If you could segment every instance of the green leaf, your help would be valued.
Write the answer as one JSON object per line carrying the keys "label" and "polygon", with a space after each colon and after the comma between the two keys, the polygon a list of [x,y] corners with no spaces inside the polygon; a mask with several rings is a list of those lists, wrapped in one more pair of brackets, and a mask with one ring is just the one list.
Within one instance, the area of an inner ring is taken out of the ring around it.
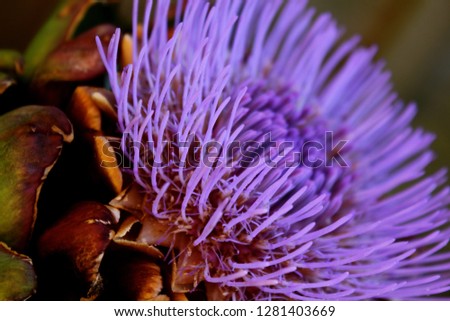
{"label": "green leaf", "polygon": [[48,173],[57,160],[64,142],[70,142],[73,138],[72,126],[63,112],[55,107],[27,106],[9,112],[0,117],[0,241],[5,242],[15,249],[20,250],[25,248],[32,232],[37,213],[36,206],[42,184]]}
{"label": "green leaf", "polygon": [[21,73],[23,68],[23,59],[22,55],[18,52],[13,50],[6,50],[2,49],[1,51],[0,49],[0,69],[3,70],[15,71],[17,73]]}
{"label": "green leaf", "polygon": [[3,243],[0,243],[0,300],[23,300],[28,298],[35,292],[36,286],[36,277],[31,260],[31,259],[26,256],[13,251]]}

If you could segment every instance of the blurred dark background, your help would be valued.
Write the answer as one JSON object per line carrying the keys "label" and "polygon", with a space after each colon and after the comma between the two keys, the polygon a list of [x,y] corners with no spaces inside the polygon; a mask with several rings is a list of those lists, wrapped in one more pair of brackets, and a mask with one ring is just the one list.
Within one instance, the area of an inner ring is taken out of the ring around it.
{"label": "blurred dark background", "polygon": [[404,101],[414,101],[418,103],[419,113],[414,124],[435,133],[438,137],[432,146],[439,156],[430,169],[435,170],[440,167],[450,167],[450,0],[310,0],[310,4],[317,7],[321,11],[331,11],[339,23],[345,27],[348,35],[361,34],[363,38],[362,43],[366,45],[377,44],[379,49],[378,58],[385,60],[387,64],[387,68],[391,70],[394,87]]}
{"label": "blurred dark background", "polygon": [[[310,0],[310,4],[317,7],[321,11],[329,11],[333,13],[340,24],[346,27],[347,35],[361,34],[365,45],[377,44],[379,48],[379,57],[387,61],[388,68],[392,71],[394,85],[401,98],[406,101],[416,101],[419,106],[419,114],[415,122],[416,126],[420,126],[436,133],[438,137],[433,146],[438,155],[438,159],[432,167],[433,170],[443,166],[450,168],[450,0]],[[22,51],[53,9],[59,0],[20,0],[16,1],[2,1],[0,12],[0,48],[10,48]],[[128,8],[127,4],[122,4],[120,8]]]}

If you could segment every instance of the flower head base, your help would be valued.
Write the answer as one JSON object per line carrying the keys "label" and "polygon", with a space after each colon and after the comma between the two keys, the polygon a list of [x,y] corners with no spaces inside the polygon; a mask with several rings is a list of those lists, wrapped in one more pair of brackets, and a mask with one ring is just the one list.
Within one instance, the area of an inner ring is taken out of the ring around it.
{"label": "flower head base", "polygon": [[[409,127],[416,110],[413,105],[405,106],[394,94],[383,64],[372,62],[376,50],[357,47],[358,37],[339,43],[342,32],[329,14],[314,16],[314,10],[306,8],[306,1],[216,1],[214,6],[204,1],[189,1],[183,11],[184,1],[177,2],[173,33],[166,20],[171,5],[168,1],[147,2],[144,14],[142,39],[137,34],[138,0],[134,4],[133,64],[124,68],[121,78],[116,77],[119,36],[117,32],[107,53],[102,53],[116,99],[124,150],[132,162],[133,177],[146,191],[146,214],[150,222],[165,223],[168,231],[158,244],[169,243],[178,250],[178,267],[198,282],[206,282],[208,291],[219,293],[222,299],[410,299],[444,292],[450,289],[450,253],[438,252],[448,243],[450,232],[445,226],[450,216],[447,207],[450,199],[443,171],[424,178],[424,169],[434,156],[427,149],[434,136]],[[327,133],[332,133],[334,141],[346,141],[338,151],[327,139]],[[341,152],[342,161],[331,161]],[[189,159],[213,159],[191,163]],[[146,241],[145,228],[139,240]],[[237,143],[239,153],[232,153]]]}

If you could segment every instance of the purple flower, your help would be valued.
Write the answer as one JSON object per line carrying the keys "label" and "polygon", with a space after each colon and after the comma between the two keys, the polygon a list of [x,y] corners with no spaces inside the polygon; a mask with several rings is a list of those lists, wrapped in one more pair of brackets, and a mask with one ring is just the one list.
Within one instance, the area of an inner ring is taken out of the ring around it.
{"label": "purple flower", "polygon": [[[449,189],[445,187],[446,173],[441,171],[427,177],[424,168],[434,159],[429,147],[434,135],[410,127],[417,108],[412,104],[405,105],[392,90],[389,75],[382,62],[372,62],[377,49],[358,47],[358,36],[342,42],[342,31],[329,14],[318,15],[302,1],[216,1],[214,5],[206,1],[178,2],[173,23],[168,24],[169,0],[146,3],[141,40],[137,33],[138,1],[134,2],[133,62],[117,77],[120,31],[115,34],[107,53],[102,53],[116,99],[124,151],[131,161],[134,178],[146,192],[144,229],[138,240],[176,248],[178,268],[197,285],[204,282],[209,298],[241,300],[302,299],[412,299],[445,292],[450,289],[450,253],[441,251],[449,240]],[[145,233],[152,224],[162,224],[168,228],[160,241],[151,240]]]}

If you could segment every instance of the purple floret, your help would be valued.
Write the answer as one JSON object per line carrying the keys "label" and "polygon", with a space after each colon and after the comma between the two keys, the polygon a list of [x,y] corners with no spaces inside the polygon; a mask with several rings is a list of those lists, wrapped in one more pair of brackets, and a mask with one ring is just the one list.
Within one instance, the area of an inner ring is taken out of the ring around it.
{"label": "purple floret", "polygon": [[[313,300],[414,299],[445,292],[450,289],[450,253],[442,251],[450,238],[448,205],[450,201],[444,170],[427,177],[424,170],[434,157],[429,148],[434,136],[410,126],[417,109],[413,104],[404,104],[392,90],[390,76],[381,62],[373,62],[376,49],[359,47],[357,37],[341,41],[342,32],[330,14],[317,14],[303,1],[217,0],[214,5],[206,1],[177,2],[174,23],[167,22],[171,1],[147,1],[144,13],[142,40],[137,38],[138,0],[133,3],[133,65],[123,67],[121,77],[117,77],[120,30],[116,32],[107,52],[101,52],[116,99],[124,153],[131,159],[134,178],[147,193],[146,214],[166,224],[172,238],[182,235],[186,242],[180,252],[198,252],[203,261],[195,267],[201,280],[221,292],[225,300],[269,300],[280,299]],[[214,151],[204,147],[209,145],[215,146]]]}

